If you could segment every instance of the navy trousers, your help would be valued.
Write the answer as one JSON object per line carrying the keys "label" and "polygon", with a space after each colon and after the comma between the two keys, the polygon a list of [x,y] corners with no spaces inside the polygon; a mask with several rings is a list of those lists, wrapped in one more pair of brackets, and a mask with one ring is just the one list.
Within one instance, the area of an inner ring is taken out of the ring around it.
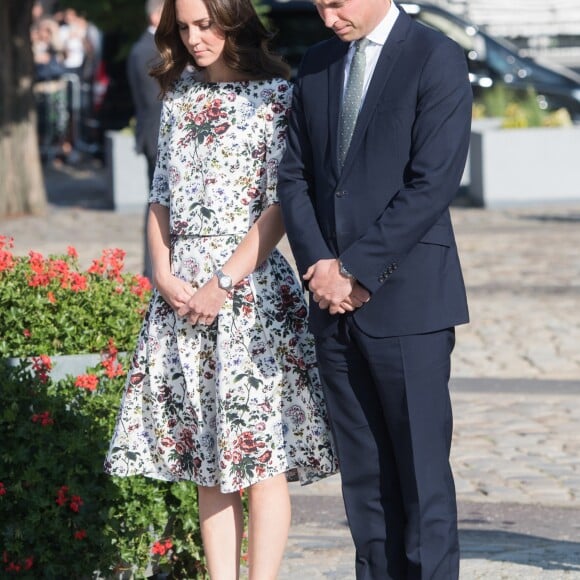
{"label": "navy trousers", "polygon": [[452,414],[448,388],[450,372],[450,356],[456,340],[453,328],[427,334],[382,338],[369,337],[360,331],[350,315],[342,316],[336,332],[330,336],[317,337],[317,356],[341,470],[343,496],[348,520],[356,551],[356,580],[457,580],[459,573],[459,552],[455,490],[449,460],[452,431]]}

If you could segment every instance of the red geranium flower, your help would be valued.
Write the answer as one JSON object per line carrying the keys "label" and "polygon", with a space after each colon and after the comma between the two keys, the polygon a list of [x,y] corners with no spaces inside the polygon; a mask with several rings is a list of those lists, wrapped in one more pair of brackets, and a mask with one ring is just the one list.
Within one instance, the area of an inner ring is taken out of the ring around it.
{"label": "red geranium flower", "polygon": [[98,376],[90,374],[76,376],[75,386],[81,388],[91,391],[95,391],[98,386]]}
{"label": "red geranium flower", "polygon": [[81,497],[77,495],[73,495],[70,500],[69,508],[74,512],[77,513],[79,512],[80,508],[83,504],[84,503]]}
{"label": "red geranium flower", "polygon": [[69,487],[67,486],[61,486],[58,491],[56,501],[57,505],[62,506],[66,505],[66,504],[68,500],[68,495]]}
{"label": "red geranium flower", "polygon": [[37,414],[33,414],[31,418],[32,422],[39,423],[44,427],[54,424],[54,420],[51,416],[49,411],[45,411],[45,412]]}
{"label": "red geranium flower", "polygon": [[173,544],[171,540],[167,539],[168,540],[161,540],[154,543],[151,550],[152,554],[155,554],[163,556],[170,550],[173,548]]}
{"label": "red geranium flower", "polygon": [[47,355],[40,355],[42,356],[32,358],[32,369],[40,382],[45,383],[47,382],[49,377],[49,373],[52,368],[52,363],[50,357]]}
{"label": "red geranium flower", "polygon": [[[5,239],[2,235],[0,238],[0,272],[7,270],[11,270],[14,267],[15,263],[12,253],[3,249],[3,244],[2,240]],[[9,247],[13,247],[10,244]]]}

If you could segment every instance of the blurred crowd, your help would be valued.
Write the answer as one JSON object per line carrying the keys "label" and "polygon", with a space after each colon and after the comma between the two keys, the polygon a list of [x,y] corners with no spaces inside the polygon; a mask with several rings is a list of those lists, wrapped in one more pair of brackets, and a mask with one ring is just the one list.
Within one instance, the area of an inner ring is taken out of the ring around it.
{"label": "blurred crowd", "polygon": [[99,98],[106,89],[106,80],[100,77],[102,49],[102,32],[75,9],[58,7],[49,14],[45,13],[42,2],[38,1],[33,6],[31,31],[30,31],[35,70],[35,81],[34,90],[37,104],[39,139],[43,162],[58,160],[74,164],[81,151],[90,146],[87,132],[95,109],[99,104]]}

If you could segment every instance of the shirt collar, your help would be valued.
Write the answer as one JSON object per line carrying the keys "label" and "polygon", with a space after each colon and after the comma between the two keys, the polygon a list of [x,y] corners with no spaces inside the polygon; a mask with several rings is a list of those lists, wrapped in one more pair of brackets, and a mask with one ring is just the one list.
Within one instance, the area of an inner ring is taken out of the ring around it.
{"label": "shirt collar", "polygon": [[395,23],[400,11],[394,2],[391,2],[390,8],[385,16],[373,31],[372,31],[366,36],[373,44],[384,45]]}

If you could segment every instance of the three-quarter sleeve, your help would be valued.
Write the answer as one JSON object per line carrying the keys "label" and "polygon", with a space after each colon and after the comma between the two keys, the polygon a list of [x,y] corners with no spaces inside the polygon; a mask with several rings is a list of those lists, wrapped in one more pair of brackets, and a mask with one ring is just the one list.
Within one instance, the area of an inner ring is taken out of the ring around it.
{"label": "three-quarter sleeve", "polygon": [[164,98],[162,107],[158,140],[156,165],[149,195],[149,203],[156,203],[164,206],[169,207],[170,203],[170,189],[169,185],[170,163],[170,143],[171,129],[174,123],[172,108],[173,97],[171,93]]}

